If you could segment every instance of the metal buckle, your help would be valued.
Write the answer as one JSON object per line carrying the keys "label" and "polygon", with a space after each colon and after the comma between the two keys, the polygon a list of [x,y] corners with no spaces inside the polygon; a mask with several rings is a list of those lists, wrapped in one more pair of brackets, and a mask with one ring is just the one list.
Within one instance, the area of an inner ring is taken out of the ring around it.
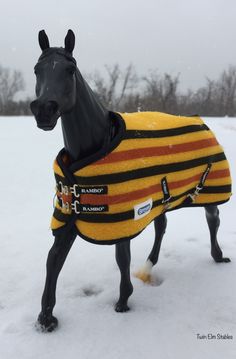
{"label": "metal buckle", "polygon": [[195,191],[192,195],[190,192],[187,196],[188,197],[190,197],[193,203],[195,201],[196,193],[195,195]]}
{"label": "metal buckle", "polygon": [[63,202],[62,200],[62,208],[66,210],[68,213],[70,210],[70,204],[67,202]]}
{"label": "metal buckle", "polygon": [[71,203],[71,210],[75,212],[77,214],[81,213],[80,212],[77,206],[79,206],[80,202],[77,200],[75,200],[75,201]]}
{"label": "metal buckle", "polygon": [[59,180],[57,188],[60,193],[63,194],[67,195],[69,194],[69,190],[74,196],[74,197],[78,198],[80,195],[79,190],[79,186],[78,184],[74,184],[73,186],[62,185],[64,184],[60,181]]}
{"label": "metal buckle", "polygon": [[162,202],[163,206],[162,214],[163,213],[168,209],[171,207],[171,203],[168,202],[171,200],[172,196],[169,196],[165,201],[163,198]]}
{"label": "metal buckle", "polygon": [[[70,192],[75,198],[79,198],[80,196],[79,189],[79,185],[77,184],[75,184],[72,186],[63,185],[63,184],[60,180],[57,185],[57,190],[59,191],[62,196],[63,194],[67,196],[68,196]],[[62,204],[62,208],[69,212],[70,210],[76,212],[74,213],[78,214],[80,213],[79,206],[80,202],[77,200],[75,200],[71,203],[67,202],[63,202],[63,198],[61,198]]]}
{"label": "metal buckle", "polygon": [[78,198],[80,196],[79,189],[79,185],[77,184],[75,184],[71,187],[70,188],[71,193],[75,196],[74,197]]}
{"label": "metal buckle", "polygon": [[172,197],[173,196],[169,196],[166,200],[164,199],[162,200],[162,204],[168,203]]}
{"label": "metal buckle", "polygon": [[194,202],[196,198],[199,194],[199,193],[202,189],[204,187],[200,186],[197,185],[195,189],[194,193],[190,194],[192,193],[190,193],[186,196],[189,197],[193,200],[191,201]]}
{"label": "metal buckle", "polygon": [[69,190],[68,186],[64,185],[63,184],[60,180],[58,183],[58,187],[59,187],[58,189],[61,194],[69,195],[67,194],[69,194]]}
{"label": "metal buckle", "polygon": [[195,191],[197,195],[198,195],[201,190],[203,189],[203,186],[201,186],[197,185]]}

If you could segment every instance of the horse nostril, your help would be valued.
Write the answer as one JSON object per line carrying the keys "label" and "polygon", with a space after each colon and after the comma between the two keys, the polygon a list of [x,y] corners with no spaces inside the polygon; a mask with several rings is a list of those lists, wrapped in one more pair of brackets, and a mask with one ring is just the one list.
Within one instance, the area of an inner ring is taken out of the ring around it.
{"label": "horse nostril", "polygon": [[37,100],[33,101],[30,103],[30,108],[32,112],[34,115],[35,116],[37,116],[39,111],[39,105]]}
{"label": "horse nostril", "polygon": [[50,114],[54,114],[58,111],[59,107],[56,101],[48,101],[45,107],[46,107],[46,109],[50,112],[52,113]]}
{"label": "horse nostril", "polygon": [[30,107],[33,114],[37,119],[39,116],[45,118],[49,117],[49,118],[57,113],[59,109],[59,106],[57,102],[55,101],[50,101],[42,102],[42,100],[38,100],[38,99],[31,102]]}

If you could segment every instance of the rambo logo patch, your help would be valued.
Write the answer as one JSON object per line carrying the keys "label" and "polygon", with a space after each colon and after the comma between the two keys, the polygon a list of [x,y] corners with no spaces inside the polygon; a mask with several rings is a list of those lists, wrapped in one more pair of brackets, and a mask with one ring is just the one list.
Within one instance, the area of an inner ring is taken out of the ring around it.
{"label": "rambo logo patch", "polygon": [[108,193],[107,186],[96,186],[91,187],[79,187],[80,194],[95,194],[99,195],[106,194]]}
{"label": "rambo logo patch", "polygon": [[134,220],[137,220],[144,217],[145,216],[151,211],[153,202],[152,199],[153,198],[151,198],[146,201],[135,206],[134,207]]}
{"label": "rambo logo patch", "polygon": [[108,206],[106,205],[81,205],[81,212],[89,212],[94,213],[107,212],[108,210]]}

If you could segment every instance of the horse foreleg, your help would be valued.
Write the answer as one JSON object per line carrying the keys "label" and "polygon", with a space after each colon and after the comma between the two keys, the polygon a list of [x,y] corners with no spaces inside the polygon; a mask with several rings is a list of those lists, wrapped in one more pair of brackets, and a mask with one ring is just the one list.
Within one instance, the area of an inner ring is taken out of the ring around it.
{"label": "horse foreleg", "polygon": [[75,230],[66,234],[60,235],[55,236],[55,241],[49,252],[46,266],[47,270],[46,281],[41,303],[42,309],[38,317],[38,321],[37,325],[39,325],[42,331],[51,332],[57,327],[58,323],[57,319],[52,314],[56,301],[56,287],[58,276],[62,268],[66,258],[74,241],[76,237]]}
{"label": "horse foreleg", "polygon": [[206,217],[208,225],[210,231],[211,247],[211,254],[213,258],[216,262],[230,262],[230,259],[228,258],[223,257],[223,254],[217,240],[217,234],[220,223],[219,213],[219,209],[215,206],[207,206],[206,208],[205,206]]}
{"label": "horse foreleg", "polygon": [[151,282],[151,272],[152,268],[158,261],[161,246],[162,240],[163,237],[166,229],[167,223],[167,218],[165,214],[163,214],[154,219],[155,235],[155,239],[153,247],[144,266],[136,273],[135,274],[136,277],[147,283]]}
{"label": "horse foreleg", "polygon": [[129,296],[131,295],[133,291],[133,287],[130,278],[130,263],[131,259],[130,248],[130,242],[128,239],[127,241],[117,244],[116,245],[116,260],[121,273],[120,292],[120,296],[118,301],[115,306],[115,310],[118,312],[125,312],[129,310],[129,308],[127,304]]}

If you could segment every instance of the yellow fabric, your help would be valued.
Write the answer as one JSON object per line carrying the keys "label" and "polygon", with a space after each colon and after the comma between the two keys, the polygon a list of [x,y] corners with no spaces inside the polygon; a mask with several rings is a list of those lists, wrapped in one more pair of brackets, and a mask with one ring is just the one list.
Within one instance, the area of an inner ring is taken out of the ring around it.
{"label": "yellow fabric", "polygon": [[[127,159],[103,164],[101,159],[85,167],[74,172],[75,178],[78,177],[77,184],[82,177],[84,181],[92,177],[117,174],[118,175],[134,170],[143,169],[182,162],[222,153],[223,150],[219,143],[210,147],[178,153],[164,155],[150,156],[131,159],[127,154]],[[105,242],[114,241],[124,238],[133,237],[143,230],[153,219],[161,214],[165,208],[163,204],[151,208],[153,209],[143,217],[138,219],[133,218],[116,222],[102,223],[95,223],[81,220],[79,215],[75,223],[79,233],[86,239],[94,241]],[[108,195],[112,196],[124,194],[128,194],[139,189],[143,190],[160,183],[164,176],[167,178],[168,183],[184,180],[194,176],[198,178],[189,183],[184,185],[179,188],[173,188],[170,194],[174,197],[191,190],[198,185],[202,175],[206,169],[207,162],[192,168],[165,173],[149,175],[142,178],[132,179],[122,182],[108,184],[102,183],[108,187]],[[121,114],[126,126],[126,131],[156,131],[183,128],[181,127],[196,125],[200,126],[204,125],[203,121],[198,117],[184,117],[176,116],[155,112],[138,112],[140,113]],[[215,137],[213,132],[209,130],[202,130],[200,131],[167,137],[155,138],[124,138],[116,148],[110,153],[104,157],[105,161],[111,154],[138,149],[147,149],[150,147],[170,146],[206,139],[214,139]],[[109,215],[118,214],[134,210],[134,207],[151,199],[153,203],[163,198],[163,194],[161,191],[143,196],[126,202],[109,204]],[[192,205],[205,205],[218,202],[225,202],[230,198],[231,192],[227,191],[224,193],[201,193],[196,197],[195,201]],[[222,187],[231,185],[231,179],[229,175],[221,178],[210,178],[209,174],[203,187]],[[228,160],[224,159],[217,162],[213,162],[210,170],[210,174],[216,171],[229,170]],[[53,217],[51,225],[52,229],[56,230],[63,227],[66,223]],[[171,203],[171,209],[181,205],[187,197],[184,196]],[[62,170],[55,160],[54,167],[54,172],[60,176],[64,177]],[[56,208],[60,209],[58,203]]]}

